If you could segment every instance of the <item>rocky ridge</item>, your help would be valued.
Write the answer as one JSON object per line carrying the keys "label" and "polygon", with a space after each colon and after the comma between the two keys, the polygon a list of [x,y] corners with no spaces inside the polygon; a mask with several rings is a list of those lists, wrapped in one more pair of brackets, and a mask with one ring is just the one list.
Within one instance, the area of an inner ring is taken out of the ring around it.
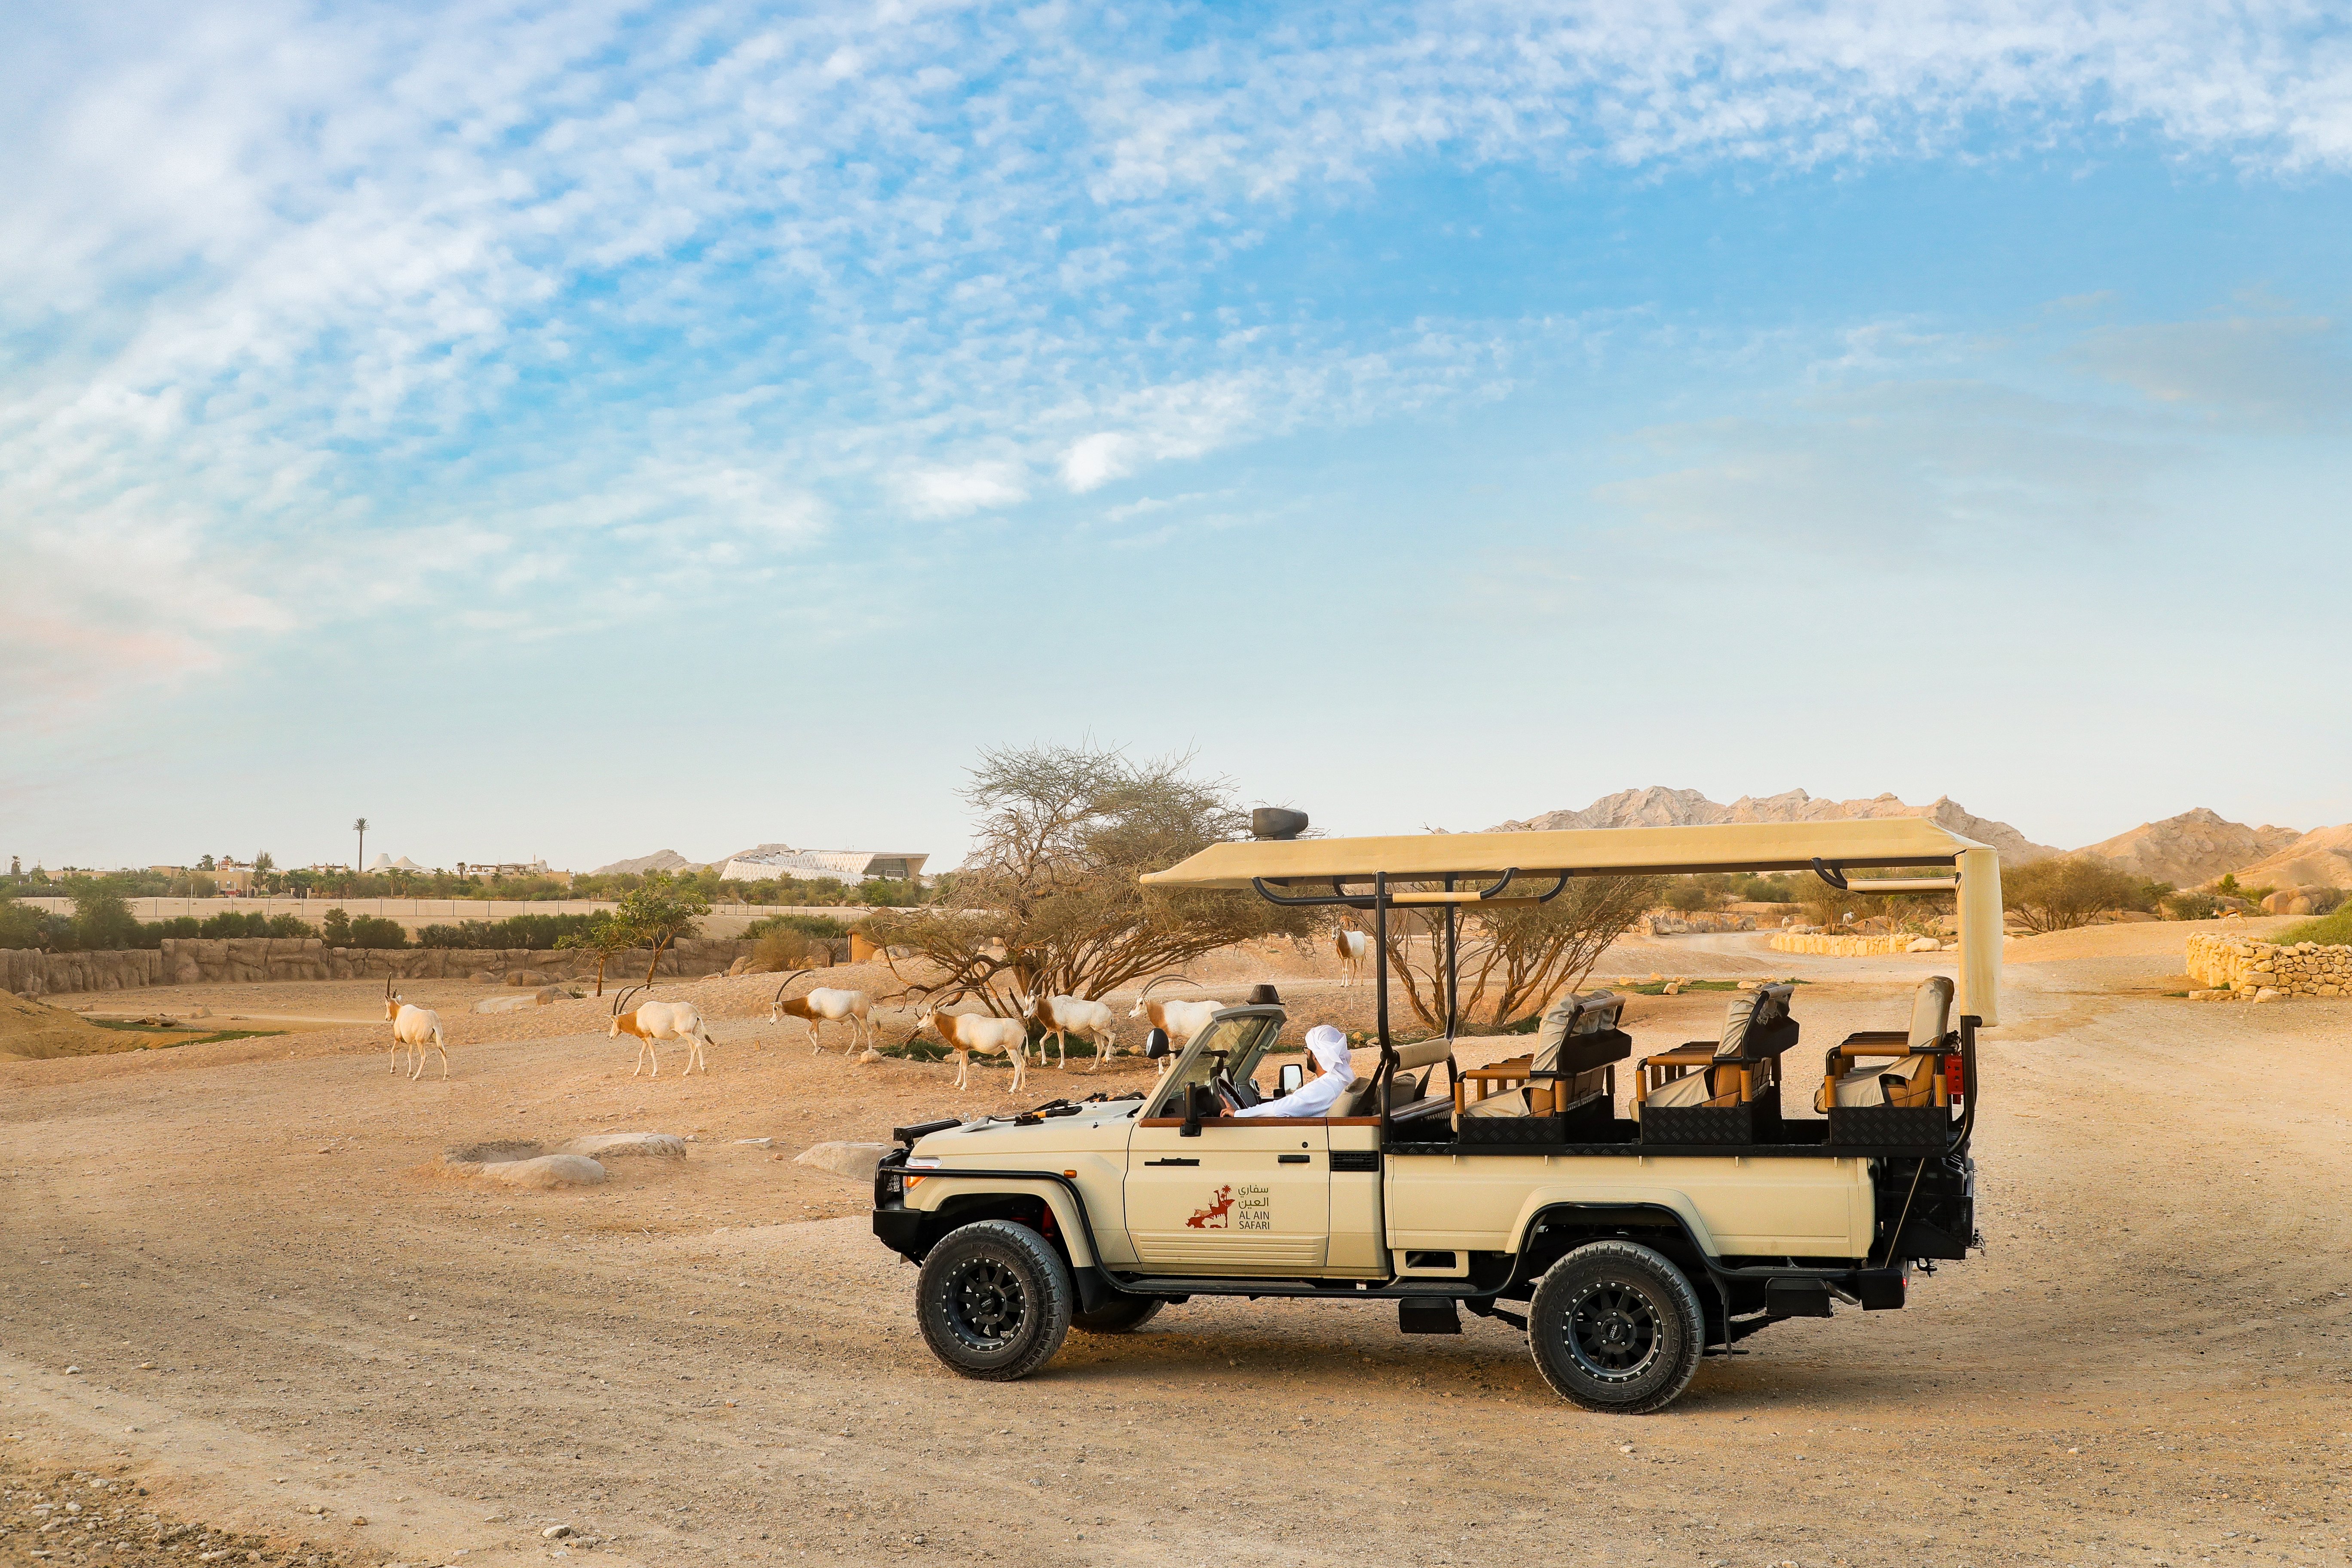
{"label": "rocky ridge", "polygon": [[[2269,826],[2255,827],[2228,820],[2202,806],[2159,821],[2144,823],[2124,833],[2078,850],[2074,853],[2105,860],[2134,875],[2191,889],[2247,868],[2288,848],[2305,836],[2292,828]],[[2286,879],[2265,878],[2259,880],[2275,883]]]}
{"label": "rocky ridge", "polygon": [[2242,885],[2257,887],[2352,889],[2352,823],[2314,829],[2261,859],[2233,869]]}
{"label": "rocky ridge", "polygon": [[1840,801],[1813,797],[1801,788],[1765,797],[1744,796],[1727,805],[1714,802],[1698,791],[1654,786],[1619,791],[1580,810],[1565,809],[1497,826],[1490,831],[1673,826],[1732,823],[1797,823],[1874,818],[1927,817],[1957,834],[1998,849],[2005,864],[2019,864],[2063,853],[2054,847],[2032,843],[2011,825],[1974,816],[1945,795],[1926,805],[1909,805],[1889,792],[1874,798]]}

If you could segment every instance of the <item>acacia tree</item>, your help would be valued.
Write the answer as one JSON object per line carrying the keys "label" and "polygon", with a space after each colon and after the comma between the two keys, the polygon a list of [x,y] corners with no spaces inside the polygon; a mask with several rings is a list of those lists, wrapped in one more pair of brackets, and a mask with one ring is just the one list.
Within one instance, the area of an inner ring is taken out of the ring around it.
{"label": "acacia tree", "polygon": [[2032,932],[2048,932],[2082,927],[2104,910],[2139,908],[2147,900],[2146,884],[2114,867],[2086,857],[2052,857],[2002,871],[2003,903]]}
{"label": "acacia tree", "polygon": [[553,944],[557,948],[582,952],[593,957],[595,964],[595,994],[601,998],[606,965],[609,962],[635,944],[635,935],[628,927],[607,913],[600,911],[582,929],[562,935]]}
{"label": "acacia tree", "polygon": [[652,950],[646,984],[652,984],[662,952],[678,938],[695,935],[698,920],[709,913],[712,902],[698,891],[678,887],[666,875],[656,875],[621,898],[612,914],[613,921],[625,931],[634,945],[643,945]]}
{"label": "acacia tree", "polygon": [[[1655,876],[1571,878],[1565,889],[1547,904],[1465,907],[1457,936],[1458,1018],[1463,1025],[1496,1026],[1545,1009],[1563,992],[1580,985],[1605,950],[1655,905],[1666,880]],[[1445,1027],[1444,915],[1391,910],[1387,927],[1391,972],[1416,1017],[1433,1031]]]}
{"label": "acacia tree", "polygon": [[1213,843],[1247,837],[1248,820],[1224,780],[1193,778],[1189,755],[1134,763],[1121,752],[1085,744],[983,751],[961,795],[975,812],[973,848],[938,902],[909,913],[877,912],[863,922],[872,940],[887,948],[911,949],[940,973],[929,992],[971,994],[999,1016],[1015,1010],[1012,991],[1096,996],[1243,940],[1314,930],[1306,911],[1275,906],[1249,895],[1211,891],[1146,889],[1137,879],[1145,872],[1166,868]]}

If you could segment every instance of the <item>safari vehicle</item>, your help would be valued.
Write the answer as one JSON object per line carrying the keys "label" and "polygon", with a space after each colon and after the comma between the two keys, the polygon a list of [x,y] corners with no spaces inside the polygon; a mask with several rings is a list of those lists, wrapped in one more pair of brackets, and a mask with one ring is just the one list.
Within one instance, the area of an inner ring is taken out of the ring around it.
{"label": "safari vehicle", "polygon": [[[920,1268],[916,1310],[928,1343],[950,1368],[975,1378],[1018,1379],[1045,1364],[1069,1330],[1116,1334],[1192,1296],[1395,1302],[1402,1332],[1459,1333],[1461,1308],[1527,1331],[1533,1360],[1557,1393],[1593,1410],[1646,1414],[1672,1403],[1706,1354],[1725,1353],[1776,1320],[1903,1308],[1912,1270],[1962,1258],[1974,1244],[1975,1031],[1997,1022],[2002,903],[1996,852],[1921,819],[1297,840],[1297,813],[1265,814],[1258,839],[1216,845],[1143,881],[1161,888],[1244,889],[1278,902],[1344,908],[1370,917],[1380,1057],[1325,1117],[1295,1121],[1232,1115],[1267,1098],[1255,1079],[1286,1019],[1271,988],[1219,1014],[1139,1096],[1051,1104],[1014,1117],[907,1126],[877,1172],[874,1229]],[[1584,875],[1808,869],[1855,891],[1958,890],[1959,973],[1921,985],[1908,1026],[1849,1037],[1825,1053],[1821,1078],[1782,1079],[1802,1025],[1788,985],[1769,985],[1734,999],[1724,1037],[1643,1058],[1622,1115],[1615,1075],[1634,1055],[1617,994],[1569,995],[1549,1012],[1527,1058],[1466,1071],[1454,1061],[1455,968],[1462,910],[1549,900]],[[1445,949],[1445,1035],[1402,1044],[1389,1033],[1387,936],[1393,911],[1420,910]],[[1849,882],[1847,868],[1933,868],[1942,875]]]}

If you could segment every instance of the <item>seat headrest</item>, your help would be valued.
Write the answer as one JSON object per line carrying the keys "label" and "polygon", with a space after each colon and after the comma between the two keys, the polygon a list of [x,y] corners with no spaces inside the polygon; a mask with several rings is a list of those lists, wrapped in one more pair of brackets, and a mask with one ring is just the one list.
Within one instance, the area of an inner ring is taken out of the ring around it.
{"label": "seat headrest", "polygon": [[1447,1060],[1453,1055],[1453,1041],[1441,1037],[1395,1047],[1399,1070],[1411,1070]]}
{"label": "seat headrest", "polygon": [[1736,1057],[1740,1054],[1748,1035],[1756,1026],[1756,1014],[1761,1009],[1759,998],[1752,993],[1735,996],[1728,1004],[1726,1022],[1715,1053],[1718,1057]]}
{"label": "seat headrest", "polygon": [[1955,984],[1951,978],[1938,975],[1930,977],[1920,984],[1915,995],[1915,1005],[1908,1038],[1909,1047],[1916,1049],[1937,1043],[1948,1032],[1951,1007],[1955,994]]}
{"label": "seat headrest", "polygon": [[1794,987],[1785,983],[1760,985],[1755,994],[1756,1003],[1749,1027],[1758,1029],[1773,1026],[1789,1019]]}

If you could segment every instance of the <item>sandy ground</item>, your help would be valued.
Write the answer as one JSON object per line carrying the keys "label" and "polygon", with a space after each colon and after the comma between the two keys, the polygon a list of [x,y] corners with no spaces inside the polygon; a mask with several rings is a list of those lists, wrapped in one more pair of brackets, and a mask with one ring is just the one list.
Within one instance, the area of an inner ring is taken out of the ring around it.
{"label": "sandy ground", "polygon": [[[718,1019],[711,1077],[635,1079],[591,1001],[499,1018],[456,1014],[480,988],[450,985],[454,1076],[388,1076],[380,1025],[0,1069],[0,1563],[229,1561],[405,1562],[1205,1563],[2301,1563],[2352,1560],[2352,1215],[2351,1004],[2234,1007],[2172,1001],[2182,928],[2122,927],[2012,945],[2007,1026],[1985,1039],[1979,1157],[1986,1254],[1916,1282],[1907,1311],[1782,1324],[1705,1366],[1680,1405],[1645,1420],[1594,1417],[1554,1399],[1508,1329],[1472,1318],[1460,1339],[1399,1336],[1392,1310],[1363,1304],[1193,1300],[1126,1339],[1073,1338],[1045,1373],[1011,1386],[961,1382],[931,1360],[910,1321],[911,1269],[870,1238],[862,1189],[788,1159],[820,1139],[883,1137],[894,1121],[1011,1105],[1002,1068],[960,1097],[945,1067],[853,1064],[768,1026],[756,980],[686,986]],[[1629,942],[1600,973],[1801,973],[1801,1055],[1854,1027],[1898,1026],[1926,958],[1844,961],[1769,954],[1756,937]],[[436,1170],[444,1145],[487,1137],[559,1138],[604,1128],[694,1133],[686,1162],[616,1162],[608,1185],[564,1194],[489,1190]],[[142,1516],[199,1524],[165,1552],[151,1521],[38,1529],[65,1470],[146,1489]],[[140,1005],[366,1017],[364,987],[273,985],[142,995]],[[1643,1048],[1712,1035],[1723,996],[1639,1000],[1628,1020]],[[1368,997],[1265,958],[1302,1017],[1360,1013]],[[1144,1081],[1128,1060],[1099,1073],[1037,1074],[1024,1099]]]}

